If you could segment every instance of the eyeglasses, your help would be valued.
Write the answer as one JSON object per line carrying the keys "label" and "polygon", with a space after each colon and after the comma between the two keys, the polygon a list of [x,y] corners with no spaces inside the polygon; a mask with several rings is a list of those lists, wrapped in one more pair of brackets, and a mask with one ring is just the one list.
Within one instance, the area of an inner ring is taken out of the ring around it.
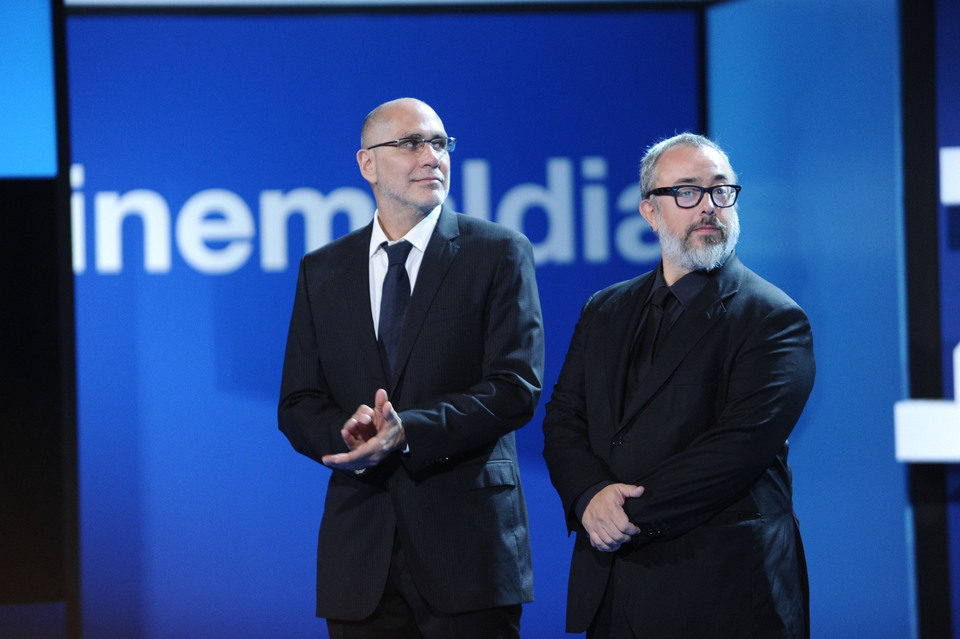
{"label": "eyeglasses", "polygon": [[684,185],[669,187],[660,187],[649,191],[644,197],[672,195],[680,208],[692,208],[697,206],[701,201],[705,192],[709,194],[714,205],[720,208],[728,208],[735,204],[739,193],[742,187],[740,185],[722,184],[709,187],[703,187],[692,185]]}
{"label": "eyeglasses", "polygon": [[391,146],[407,152],[417,154],[423,149],[425,144],[429,143],[434,151],[440,153],[444,152],[449,153],[453,151],[456,143],[456,139],[452,137],[437,137],[429,139],[416,136],[414,137],[407,137],[377,144],[367,147],[368,150],[385,146]]}

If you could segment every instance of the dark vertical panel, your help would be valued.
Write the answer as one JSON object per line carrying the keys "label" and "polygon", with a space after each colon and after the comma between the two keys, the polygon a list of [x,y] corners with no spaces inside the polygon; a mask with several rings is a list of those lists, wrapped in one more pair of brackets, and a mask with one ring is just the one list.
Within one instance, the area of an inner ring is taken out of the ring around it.
{"label": "dark vertical panel", "polygon": [[66,637],[80,638],[81,629],[78,480],[77,455],[76,354],[74,305],[74,280],[71,249],[70,185],[69,178],[71,161],[66,43],[66,15],[62,0],[50,0],[51,4],[57,132],[58,172],[54,185],[57,214],[55,225],[57,282],[60,402],[60,452],[62,497],[61,510],[63,569],[63,600],[65,604]]}
{"label": "dark vertical panel", "polygon": [[0,197],[5,209],[0,268],[4,294],[2,375],[4,394],[0,407],[0,493],[4,496],[0,504],[0,602],[19,603],[62,600],[64,579],[62,510],[60,338],[56,227],[57,206],[53,179],[32,180],[8,180],[0,182]]}
{"label": "dark vertical panel", "polygon": [[[940,398],[942,394],[938,237],[938,209],[935,47],[935,0],[919,0],[900,3],[904,174],[904,194],[910,396],[914,398]],[[946,467],[941,464],[910,464],[908,468],[909,495],[913,510],[914,550],[918,627],[920,639],[949,637],[951,629],[949,564],[946,507]]]}
{"label": "dark vertical panel", "polygon": [[[57,174],[54,178],[0,180],[4,230],[0,244],[0,279],[4,300],[2,325],[3,355],[0,361],[4,391],[0,408],[0,604],[32,604],[46,602],[66,602],[67,617],[79,610],[77,579],[78,569],[74,338],[73,317],[73,279],[70,254],[69,157],[65,88],[66,78],[62,0],[51,0],[58,161]],[[29,617],[31,606],[4,608],[12,618]]]}

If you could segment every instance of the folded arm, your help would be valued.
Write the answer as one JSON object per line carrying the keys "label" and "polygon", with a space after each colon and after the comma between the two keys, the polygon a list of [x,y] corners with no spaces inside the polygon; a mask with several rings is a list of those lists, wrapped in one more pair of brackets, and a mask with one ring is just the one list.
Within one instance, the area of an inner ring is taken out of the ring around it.
{"label": "folded arm", "polygon": [[799,308],[791,305],[778,308],[762,319],[740,347],[729,375],[725,403],[717,422],[678,453],[666,459],[649,473],[636,479],[646,490],[641,498],[627,500],[625,508],[630,520],[643,530],[653,531],[647,539],[669,539],[680,535],[705,521],[746,494],[751,486],[774,461],[797,421],[812,388],[815,371],[810,327],[807,318]]}

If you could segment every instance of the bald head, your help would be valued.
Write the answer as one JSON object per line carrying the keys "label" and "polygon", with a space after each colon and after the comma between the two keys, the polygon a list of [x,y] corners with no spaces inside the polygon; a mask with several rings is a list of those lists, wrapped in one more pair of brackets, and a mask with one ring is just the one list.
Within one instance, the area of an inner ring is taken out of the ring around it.
{"label": "bald head", "polygon": [[[364,121],[361,134],[361,147],[357,152],[356,157],[361,174],[371,186],[377,205],[378,217],[389,238],[394,239],[402,236],[446,199],[450,177],[450,161],[448,147],[436,148],[432,142],[438,138],[448,139],[442,122],[433,109],[422,101],[411,98],[400,98],[380,105],[368,114]],[[397,144],[392,141],[411,139],[432,143]]]}
{"label": "bald head", "polygon": [[390,138],[384,137],[383,131],[390,128],[390,124],[397,114],[403,112],[417,111],[430,118],[440,119],[436,113],[429,105],[422,101],[414,98],[404,97],[386,102],[378,106],[368,113],[363,122],[361,132],[361,148],[364,149]]}

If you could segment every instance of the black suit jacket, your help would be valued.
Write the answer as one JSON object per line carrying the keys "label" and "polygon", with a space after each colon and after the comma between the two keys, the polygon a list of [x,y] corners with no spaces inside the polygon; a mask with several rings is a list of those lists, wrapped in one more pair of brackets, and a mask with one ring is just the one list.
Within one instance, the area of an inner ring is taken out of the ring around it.
{"label": "black suit jacket", "polygon": [[439,611],[450,613],[532,601],[533,590],[526,508],[521,487],[513,432],[532,418],[541,392],[544,353],[542,322],[531,247],[526,237],[495,224],[443,209],[427,247],[409,303],[401,339],[397,378],[389,380],[381,365],[370,307],[368,251],[372,226],[364,227],[302,258],[286,350],[278,415],[280,428],[297,451],[319,461],[323,455],[347,451],[339,430],[360,404],[372,405],[376,388],[385,387],[404,424],[410,452],[394,454],[362,475],[335,471],[330,477],[319,535],[317,616],[347,620],[364,618],[372,612],[385,586],[395,532],[399,538],[417,587],[426,600]]}
{"label": "black suit jacket", "polygon": [[[627,406],[622,399],[633,337],[643,304],[654,282],[654,271],[596,293],[584,307],[546,413],[544,456],[567,516],[569,529],[577,532],[569,585],[567,623],[569,632],[586,630],[596,613],[616,556],[617,587],[629,589],[636,604],[627,611],[639,636],[676,637],[799,637],[806,631],[806,573],[792,503],[786,441],[800,414],[813,385],[814,363],[810,326],[804,312],[788,296],[749,270],[732,254],[681,316],[660,345],[651,369]],[[627,515],[642,531],[616,553],[595,551],[574,512],[576,499],[601,481],[644,485],[646,493],[625,503]]]}

